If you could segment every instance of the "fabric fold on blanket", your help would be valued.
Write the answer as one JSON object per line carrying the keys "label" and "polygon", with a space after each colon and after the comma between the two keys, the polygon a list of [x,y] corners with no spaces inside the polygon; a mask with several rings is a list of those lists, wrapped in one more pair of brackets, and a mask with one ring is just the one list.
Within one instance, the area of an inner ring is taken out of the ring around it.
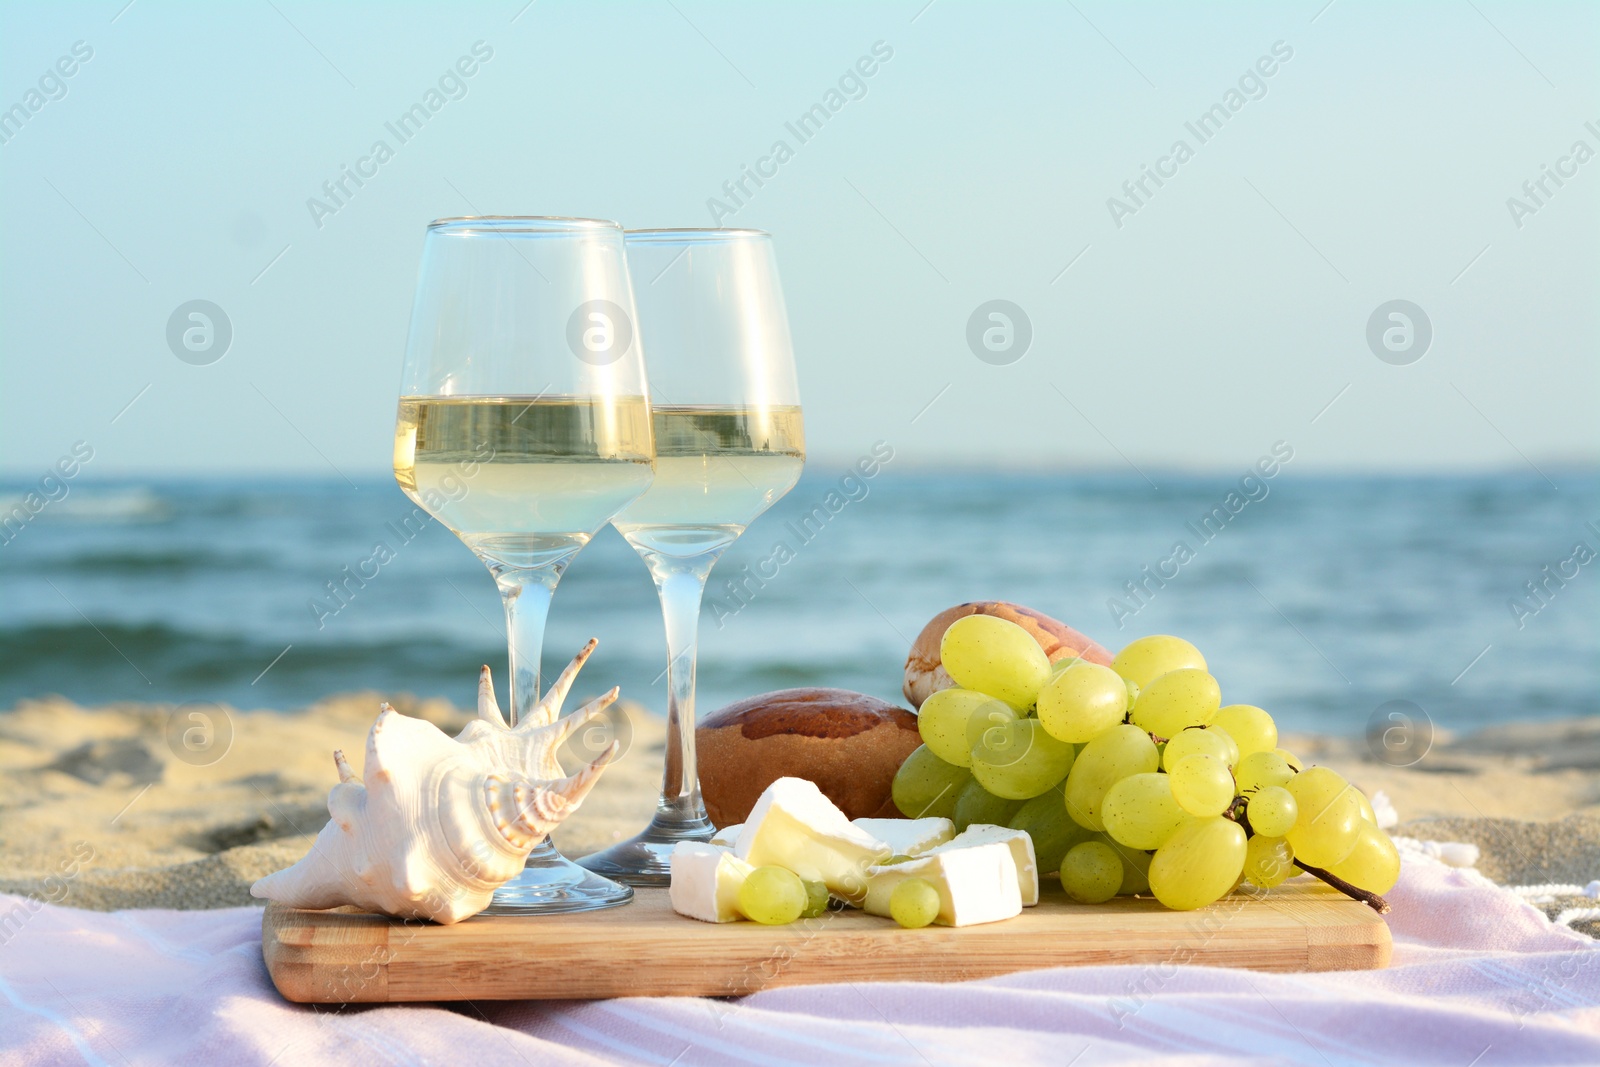
{"label": "fabric fold on blanket", "polygon": [[[1393,967],[1384,971],[1281,975],[1170,964],[1060,968],[952,985],[907,982],[780,988],[739,999],[635,998],[586,1002],[479,1002],[435,1005],[311,1007],[287,1003],[276,994],[260,957],[260,910],[87,912],[0,894],[0,1064],[84,1063],[407,1064],[490,1062],[693,1065],[938,1064],[1308,1064],[1570,1064],[1600,1064],[1600,946],[1474,872],[1408,856],[1392,901]],[[618,946],[617,966],[627,967],[625,946]]]}

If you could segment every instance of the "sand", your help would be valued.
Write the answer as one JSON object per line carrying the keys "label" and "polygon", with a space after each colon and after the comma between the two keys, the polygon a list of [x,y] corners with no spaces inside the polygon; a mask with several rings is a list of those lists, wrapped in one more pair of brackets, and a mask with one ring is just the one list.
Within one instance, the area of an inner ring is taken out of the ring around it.
{"label": "sand", "polygon": [[[0,716],[0,892],[34,892],[73,906],[105,910],[132,907],[205,908],[257,903],[247,892],[252,881],[301,857],[327,820],[326,793],[337,780],[332,752],[342,748],[359,774],[367,732],[383,698],[403,713],[426,718],[453,735],[472,715],[447,704],[365,692],[334,696],[296,713],[204,707],[211,721],[189,719],[193,708],[121,703],[86,710],[60,698],[25,701]],[[651,813],[659,786],[665,738],[664,722],[636,707],[626,707],[625,750],[574,818],[557,830],[556,843],[571,855],[582,855],[637,832]],[[76,866],[70,880],[60,873]]]}
{"label": "sand", "polygon": [[[327,819],[325,796],[336,779],[331,752],[342,747],[359,771],[364,738],[382,696],[366,692],[333,696],[297,713],[206,707],[212,722],[188,718],[195,709],[134,703],[81,708],[59,697],[25,701],[0,716],[0,892],[35,893],[60,904],[100,910],[137,907],[193,909],[257,903],[247,892],[252,881],[301,857]],[[1586,883],[1600,876],[1600,717],[1539,723],[1515,723],[1461,736],[1436,735],[1428,753],[1410,767],[1391,767],[1373,757],[1364,740],[1314,736],[1285,737],[1284,744],[1309,761],[1331,765],[1368,792],[1385,790],[1403,820],[1396,833],[1436,840],[1471,841],[1483,850],[1477,869],[1500,884]],[[636,833],[650,817],[659,785],[666,730],[660,719],[632,705],[618,731],[627,747],[577,815],[556,831],[556,842],[569,856],[581,855]],[[467,722],[470,714],[442,702],[387,697],[400,711],[428,719],[452,733]],[[1548,906],[1595,906],[1594,900],[1568,899]]]}

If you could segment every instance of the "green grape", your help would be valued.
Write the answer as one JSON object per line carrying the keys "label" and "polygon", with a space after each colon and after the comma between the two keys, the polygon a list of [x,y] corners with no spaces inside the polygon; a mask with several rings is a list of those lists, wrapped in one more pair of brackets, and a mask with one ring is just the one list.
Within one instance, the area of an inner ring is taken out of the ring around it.
{"label": "green grape", "polygon": [[1092,832],[1080,826],[1067,815],[1063,797],[1065,787],[1057,785],[1039,796],[1025,802],[1009,822],[1009,828],[1027,831],[1032,841],[1039,874],[1049,874],[1059,870],[1061,859],[1071,847],[1092,836]]}
{"label": "green grape", "polygon": [[970,615],[957,620],[946,630],[941,640],[940,653],[942,665],[951,678],[963,688],[982,692],[1005,702],[1020,712],[1031,708],[1050,673],[1050,662],[1044,651],[1027,631],[1014,623],[990,615]]}
{"label": "green grape", "polygon": [[1142,850],[1157,848],[1189,817],[1176,801],[1167,775],[1152,772],[1135,774],[1118,781],[1106,794],[1100,810],[1106,833],[1117,842],[1130,848]]}
{"label": "green grape", "polygon": [[1122,845],[1105,835],[1100,835],[1108,845],[1114,849],[1122,862],[1123,870],[1123,878],[1116,895],[1127,895],[1144,894],[1149,892],[1148,872],[1153,855],[1150,851],[1132,849]]}
{"label": "green grape", "polygon": [[1164,745],[1162,757],[1162,766],[1169,771],[1173,765],[1190,755],[1209,755],[1231,767],[1238,760],[1229,758],[1237,751],[1230,738],[1223,732],[1213,727],[1191,727],[1179,732]]}
{"label": "green grape", "polygon": [[955,766],[970,767],[972,747],[985,728],[1017,719],[1017,715],[1009,706],[983,693],[952,687],[934,693],[925,700],[917,715],[918,728],[923,742],[939,758]]}
{"label": "green grape", "polygon": [[1125,714],[1131,711],[1138,698],[1141,688],[1139,685],[1130,679],[1124,679],[1125,687],[1127,695]]}
{"label": "green grape", "polygon": [[1215,679],[1203,669],[1183,668],[1163,675],[1142,688],[1132,714],[1132,722],[1148,732],[1169,739],[1189,726],[1205,725],[1216,713],[1220,704],[1220,689]]}
{"label": "green grape", "polygon": [[1275,750],[1276,754],[1291,768],[1296,772],[1302,771],[1304,767],[1303,761],[1289,750],[1280,747]]}
{"label": "green grape", "polygon": [[1283,837],[1257,834],[1251,837],[1247,843],[1243,874],[1253,884],[1262,888],[1273,888],[1297,873],[1293,865],[1293,849]]}
{"label": "green grape", "polygon": [[1220,708],[1210,724],[1228,733],[1237,746],[1241,757],[1257,752],[1272,752],[1277,746],[1278,735],[1276,726],[1270,715],[1261,708],[1245,704],[1234,704]]}
{"label": "green grape", "polygon": [[1079,753],[1067,778],[1064,798],[1068,815],[1081,826],[1094,831],[1103,831],[1105,827],[1101,815],[1101,806],[1107,792],[1118,782],[1132,775],[1156,771],[1159,759],[1156,745],[1145,731],[1130,723],[1113,727],[1085,745]]}
{"label": "green grape", "polygon": [[991,699],[987,704],[974,712],[968,720],[966,736],[969,761],[973,749],[980,745],[988,731],[997,726],[1007,726],[1025,717],[1003,702]]}
{"label": "green grape", "polygon": [[890,916],[903,928],[922,928],[933,922],[938,916],[941,906],[940,891],[929,881],[919,877],[911,877],[901,882],[891,891],[889,903]]}
{"label": "green grape", "polygon": [[1076,666],[1057,675],[1039,694],[1037,704],[1038,717],[1049,734],[1061,741],[1082,745],[1111,727],[1123,723],[1128,707],[1126,683],[1108,667],[1076,660]]}
{"label": "green grape", "polygon": [[990,793],[976,780],[972,778],[962,789],[957,799],[952,816],[956,829],[963,832],[969,825],[988,824],[1006,827],[1022,806],[1021,800],[1000,797]]}
{"label": "green grape", "polygon": [[1117,853],[1107,844],[1097,841],[1087,841],[1076,845],[1068,851],[1061,863],[1060,874],[1061,884],[1069,896],[1078,903],[1093,904],[1102,903],[1116,895],[1123,880],[1123,866]]}
{"label": "green grape", "polygon": [[1235,781],[1226,764],[1211,755],[1194,754],[1177,761],[1168,772],[1172,796],[1182,810],[1192,816],[1206,817],[1219,815],[1229,807],[1235,795]]}
{"label": "green grape", "polygon": [[943,761],[924,744],[915,749],[902,764],[892,781],[892,798],[897,809],[907,818],[914,819],[926,817],[953,817],[958,796],[963,787],[972,781],[970,770]]}
{"label": "green grape", "polygon": [[755,868],[746,878],[738,891],[737,898],[738,910],[748,918],[764,925],[781,925],[792,923],[802,915],[808,904],[808,894],[804,884],[799,876],[783,867],[768,865]]}
{"label": "green grape", "polygon": [[829,891],[823,882],[806,879],[801,879],[807,896],[807,902],[801,913],[801,918],[815,918],[824,914],[827,910],[830,897]]}
{"label": "green grape", "polygon": [[1398,852],[1389,836],[1375,825],[1363,821],[1359,831],[1357,843],[1348,856],[1326,868],[1330,873],[1362,889],[1379,894],[1387,893],[1398,880],[1401,864]]}
{"label": "green grape", "polygon": [[1188,820],[1155,853],[1148,872],[1151,891],[1162,904],[1174,910],[1189,910],[1210,904],[1230,892],[1240,877],[1246,854],[1246,836],[1242,827],[1231,820],[1219,816]]}
{"label": "green grape", "polygon": [[1025,800],[1042,794],[1066,777],[1074,761],[1075,747],[1051,736],[1038,719],[1027,718],[984,730],[981,741],[972,750],[972,772],[975,779],[987,790],[997,796],[1015,800]]}
{"label": "green grape", "polygon": [[1324,767],[1313,767],[1291,777],[1283,787],[1295,797],[1299,815],[1294,826],[1286,835],[1300,863],[1320,868],[1327,868],[1345,859],[1355,847],[1362,826],[1367,825],[1361,817],[1357,791],[1336,773]]}
{"label": "green grape", "polygon": [[1375,826],[1377,825],[1377,817],[1368,798],[1358,788],[1357,796],[1361,811],[1361,816],[1363,820]]}
{"label": "green grape", "polygon": [[1281,786],[1295,776],[1295,771],[1275,752],[1258,752],[1242,757],[1235,770],[1236,784],[1241,794],[1269,787]]}
{"label": "green grape", "polygon": [[914,857],[902,854],[894,854],[880,862],[878,866],[891,866],[911,861]]}
{"label": "green grape", "polygon": [[1190,668],[1206,669],[1207,663],[1197,648],[1188,642],[1176,637],[1164,635],[1155,635],[1138,639],[1125,646],[1113,660],[1110,668],[1142,689],[1162,675],[1175,670]]}
{"label": "green grape", "polygon": [[1086,662],[1079,657],[1068,656],[1058,660],[1051,661],[1050,673],[1047,685],[1062,673]]}
{"label": "green grape", "polygon": [[1292,829],[1298,819],[1298,805],[1293,794],[1280,786],[1268,786],[1257,790],[1247,801],[1246,816],[1254,832],[1265,837],[1282,837]]}

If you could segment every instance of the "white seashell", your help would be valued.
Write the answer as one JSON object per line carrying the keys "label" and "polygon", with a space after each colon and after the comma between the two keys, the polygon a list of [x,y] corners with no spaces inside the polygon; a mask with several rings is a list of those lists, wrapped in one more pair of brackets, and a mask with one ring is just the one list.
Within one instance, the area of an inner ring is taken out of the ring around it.
{"label": "white seashell", "polygon": [[619,749],[617,742],[576,774],[565,778],[555,753],[570,734],[600,715],[618,696],[615,688],[563,719],[559,710],[574,678],[597,643],[591,639],[522,722],[510,728],[495,701],[488,666],[480,674],[479,715],[454,740],[427,721],[403,716],[384,703],[368,735],[363,779],[354,775],[342,752],[333,753],[340,780],[328,796],[329,820],[308,855],[292,866],[258,880],[251,894],[297,908],[324,909],[348,905],[395,916],[455,923],[487,908],[496,889],[521,871],[532,848],[578,806]]}

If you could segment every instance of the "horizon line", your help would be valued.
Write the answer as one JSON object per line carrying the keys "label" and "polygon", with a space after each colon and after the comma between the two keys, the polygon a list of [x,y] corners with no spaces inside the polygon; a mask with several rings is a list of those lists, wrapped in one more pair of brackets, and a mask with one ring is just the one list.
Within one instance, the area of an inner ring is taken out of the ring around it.
{"label": "horizon line", "polygon": [[[1250,465],[1193,464],[1083,465],[1052,463],[897,460],[882,467],[883,472],[919,475],[1003,474],[1074,477],[1119,477],[1146,482],[1150,473],[1171,477],[1227,477],[1252,472]],[[103,486],[143,482],[214,482],[228,480],[266,482],[295,479],[320,483],[346,481],[393,484],[392,472],[381,468],[347,472],[307,468],[212,468],[136,469],[90,471],[86,468],[70,480],[71,484]],[[1300,477],[1387,477],[1391,478],[1501,476],[1522,474],[1533,480],[1545,480],[1545,472],[1591,476],[1600,474],[1600,459],[1545,459],[1537,466],[1515,462],[1492,465],[1404,465],[1382,466],[1368,464],[1296,465],[1293,473]],[[802,478],[851,474],[860,457],[808,459]],[[0,488],[20,489],[35,485],[45,476],[58,476],[52,469],[0,468]]]}

